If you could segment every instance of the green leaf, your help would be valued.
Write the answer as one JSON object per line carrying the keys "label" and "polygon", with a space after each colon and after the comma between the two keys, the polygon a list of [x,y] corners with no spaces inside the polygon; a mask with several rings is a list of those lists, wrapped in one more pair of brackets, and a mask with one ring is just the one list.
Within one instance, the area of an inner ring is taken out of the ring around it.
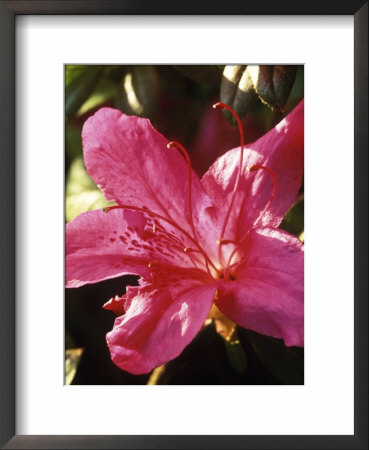
{"label": "green leaf", "polygon": [[295,78],[297,69],[296,65],[256,65],[252,66],[248,66],[248,72],[253,84],[255,90],[260,100],[272,108],[277,108],[283,112],[288,98],[290,94]]}
{"label": "green leaf", "polygon": [[303,99],[304,95],[304,66],[300,64],[297,68],[296,77],[286,104],[285,109],[285,114],[287,114]]}
{"label": "green leaf", "polygon": [[224,340],[228,359],[232,367],[237,373],[241,375],[245,373],[247,369],[247,357],[242,345],[238,339],[228,340]]}
{"label": "green leaf", "polygon": [[98,82],[93,92],[81,106],[77,113],[77,117],[85,114],[89,111],[103,105],[112,100],[118,95],[119,91],[119,85],[108,79],[103,76]]}
{"label": "green leaf", "polygon": [[66,65],[65,68],[65,86],[68,87],[72,81],[84,74],[87,66],[81,65]]}
{"label": "green leaf", "polygon": [[154,66],[133,66],[125,75],[123,82],[123,88],[124,102],[131,110],[135,115],[153,118],[157,112],[159,108],[161,94],[160,89],[160,80],[158,72]]}
{"label": "green leaf", "polygon": [[[255,93],[253,84],[248,71],[248,66],[227,65],[224,69],[220,89],[220,101],[232,107],[241,119],[247,114],[257,97]],[[231,124],[236,125],[236,121],[231,113],[224,111],[224,115]]]}
{"label": "green leaf", "polygon": [[82,158],[76,158],[71,165],[67,176],[66,189],[66,218],[67,222],[83,212],[102,208],[113,204],[113,202],[108,202],[101,191],[96,186],[86,171]]}
{"label": "green leaf", "polygon": [[76,373],[78,365],[82,356],[84,349],[82,348],[74,348],[72,349],[67,349],[65,352],[65,384],[67,385],[71,385]]}
{"label": "green leaf", "polygon": [[66,123],[65,132],[65,143],[66,155],[69,161],[71,161],[78,157],[81,157],[82,153],[82,140],[81,135],[82,129],[82,125],[78,124],[74,124],[73,122]]}
{"label": "green leaf", "polygon": [[74,115],[93,91],[105,66],[66,66],[65,81],[66,85],[65,92],[65,113],[67,118],[73,117]]}
{"label": "green leaf", "polygon": [[287,213],[279,227],[290,233],[299,237],[304,230],[304,200],[303,198],[293,205]]}
{"label": "green leaf", "polygon": [[255,354],[259,359],[260,361],[277,380],[283,384],[292,385],[304,384],[304,352],[302,348],[294,347],[287,347],[284,345],[282,340],[270,337],[248,330],[243,330],[243,333],[247,333],[248,340]]}

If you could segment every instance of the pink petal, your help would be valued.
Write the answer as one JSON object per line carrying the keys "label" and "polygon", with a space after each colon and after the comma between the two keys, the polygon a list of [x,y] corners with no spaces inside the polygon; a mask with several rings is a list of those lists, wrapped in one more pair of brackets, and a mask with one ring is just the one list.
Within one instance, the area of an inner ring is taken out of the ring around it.
{"label": "pink petal", "polygon": [[159,225],[157,231],[153,232],[153,222],[150,218],[139,212],[117,209],[105,213],[100,210],[92,211],[82,214],[66,225],[66,277],[67,287],[76,287],[127,274],[135,274],[147,277],[151,275],[147,264],[153,261],[167,266],[194,267],[189,258],[178,241],[181,237],[172,237]]}
{"label": "pink petal", "polygon": [[[168,149],[167,145],[169,141],[153,128],[149,120],[132,116],[127,116],[116,110],[108,108],[102,108],[85,122],[82,133],[84,156],[84,160],[89,173],[96,183],[103,191],[107,199],[122,204],[132,205],[136,207],[145,207],[152,211],[171,219],[188,231],[192,231],[189,225],[189,200],[188,191],[189,187],[188,168],[184,158],[176,148]],[[193,216],[196,223],[200,222],[206,208],[212,206],[210,199],[205,192],[197,175],[192,171],[192,202]]]}
{"label": "pink petal", "polygon": [[[291,113],[274,128],[254,143],[247,146],[244,156],[242,176],[227,230],[226,236],[240,238],[246,230],[258,223],[258,226],[278,226],[287,210],[295,200],[302,182],[303,170],[304,124],[304,105],[303,100]],[[218,213],[219,221],[222,222],[232,195],[238,171],[240,154],[240,147],[226,153],[216,161],[202,178],[202,182],[207,192],[219,209]],[[270,198],[273,190],[273,181],[271,175],[263,170],[249,172],[246,167],[256,165],[263,165],[274,171],[278,182],[277,193],[266,213],[262,213]]]}
{"label": "pink petal", "polygon": [[190,280],[165,289],[157,289],[154,285],[138,288],[136,297],[132,299],[126,314],[116,319],[113,330],[107,334],[107,340],[113,362],[122,369],[134,374],[143,374],[177,357],[192,340],[200,329],[210,310],[214,295],[215,285],[203,285]]}
{"label": "pink petal", "polygon": [[304,259],[303,246],[297,238],[285,232],[270,228],[261,228],[250,231],[246,249],[248,256],[247,262],[236,272],[236,281],[223,282],[219,288],[217,304],[218,308],[231,319],[244,328],[277,338],[283,338],[287,346],[303,346],[304,338]]}
{"label": "pink petal", "polygon": [[115,295],[117,296],[113,297],[107,302],[103,305],[103,309],[108,310],[113,312],[118,316],[124,313],[125,311],[125,305],[126,301],[125,296],[121,296]]}

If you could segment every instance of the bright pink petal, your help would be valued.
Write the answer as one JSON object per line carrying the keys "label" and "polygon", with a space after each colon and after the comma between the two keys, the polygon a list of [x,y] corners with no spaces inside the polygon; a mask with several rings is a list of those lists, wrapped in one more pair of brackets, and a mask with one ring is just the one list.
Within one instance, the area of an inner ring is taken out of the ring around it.
{"label": "bright pink petal", "polygon": [[[304,124],[304,105],[303,100],[290,114],[275,127],[253,144],[248,145],[245,150],[242,175],[226,234],[228,238],[234,237],[240,238],[244,232],[256,224],[260,226],[278,226],[287,210],[295,200],[302,182],[303,170]],[[203,186],[218,208],[219,221],[222,222],[232,195],[239,167],[240,153],[240,147],[226,153],[213,164],[202,179]],[[278,183],[276,195],[267,211],[262,214],[271,196],[273,189],[273,180],[271,175],[263,170],[249,172],[246,168],[257,164],[266,166],[275,173]]]}
{"label": "bright pink petal", "polygon": [[[184,158],[176,148],[168,149],[167,145],[169,141],[153,128],[149,120],[132,116],[127,116],[116,110],[108,108],[102,108],[85,122],[82,133],[84,156],[84,160],[88,171],[96,183],[103,191],[107,199],[122,204],[132,205],[136,207],[145,207],[150,210],[171,219],[188,231],[191,231],[189,217],[189,187],[188,168]],[[206,208],[212,205],[197,176],[193,171],[192,176],[192,201],[193,217],[197,227],[202,220]]]}
{"label": "bright pink petal", "polygon": [[245,250],[248,256],[247,261],[236,273],[236,280],[222,283],[218,291],[217,305],[221,311],[238,324],[245,328],[262,334],[284,339],[286,346],[304,346],[304,259],[303,246],[297,238],[285,232],[270,228],[262,228],[251,231]]}
{"label": "bright pink petal", "polygon": [[78,287],[88,283],[92,283],[127,274],[134,274],[149,277],[151,273],[147,265],[154,261],[174,270],[176,266],[185,267],[195,267],[188,255],[182,250],[188,243],[181,244],[181,235],[177,236],[169,233],[159,224],[154,232],[152,219],[141,213],[133,211],[117,209],[105,213],[100,210],[87,212],[80,215],[66,226],[66,277],[67,287]]}
{"label": "bright pink petal", "polygon": [[137,295],[132,299],[126,314],[116,319],[113,330],[106,335],[113,362],[122,369],[134,374],[148,373],[153,369],[177,357],[192,340],[200,329],[210,310],[215,291],[215,285],[203,285],[191,280],[172,286],[168,289],[158,289],[151,285],[137,289]]}
{"label": "bright pink petal", "polygon": [[108,302],[107,302],[103,305],[103,309],[108,310],[114,312],[114,313],[119,316],[125,312],[125,308],[126,300],[125,296],[120,296],[116,295],[115,297],[110,298]]}

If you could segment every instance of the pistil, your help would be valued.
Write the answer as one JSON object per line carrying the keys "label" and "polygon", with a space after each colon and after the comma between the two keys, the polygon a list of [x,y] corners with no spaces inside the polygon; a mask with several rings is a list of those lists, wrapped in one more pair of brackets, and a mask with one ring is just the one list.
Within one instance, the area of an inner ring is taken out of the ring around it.
{"label": "pistil", "polygon": [[[234,110],[234,109],[222,102],[219,102],[213,105],[213,109],[220,109],[222,110],[227,109],[236,119],[240,135],[240,144],[241,142],[240,156],[238,172],[236,181],[228,208],[221,231],[219,240],[223,239],[228,221],[231,213],[236,196],[241,178],[243,161],[244,147],[244,134],[241,121],[238,115]],[[218,257],[221,261],[221,247],[219,245]]]}

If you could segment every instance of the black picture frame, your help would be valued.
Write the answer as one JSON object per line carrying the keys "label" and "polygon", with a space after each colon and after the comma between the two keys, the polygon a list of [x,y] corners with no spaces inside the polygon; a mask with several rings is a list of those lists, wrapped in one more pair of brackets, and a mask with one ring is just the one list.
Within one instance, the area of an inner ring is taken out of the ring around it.
{"label": "black picture frame", "polygon": [[[89,0],[67,0],[19,1],[0,1],[0,195],[2,207],[0,226],[0,395],[0,445],[7,449],[45,448],[86,449],[102,448],[117,449],[243,449],[368,449],[368,218],[368,9],[368,2],[363,0],[193,0]],[[150,14],[261,15],[352,15],[354,19],[355,60],[354,119],[355,209],[354,269],[355,297],[354,402],[354,435],[342,436],[183,436],[43,436],[15,435],[15,374],[15,309],[16,285],[22,281],[15,278],[15,228],[16,224],[15,207],[15,16],[21,14],[124,14]]]}

